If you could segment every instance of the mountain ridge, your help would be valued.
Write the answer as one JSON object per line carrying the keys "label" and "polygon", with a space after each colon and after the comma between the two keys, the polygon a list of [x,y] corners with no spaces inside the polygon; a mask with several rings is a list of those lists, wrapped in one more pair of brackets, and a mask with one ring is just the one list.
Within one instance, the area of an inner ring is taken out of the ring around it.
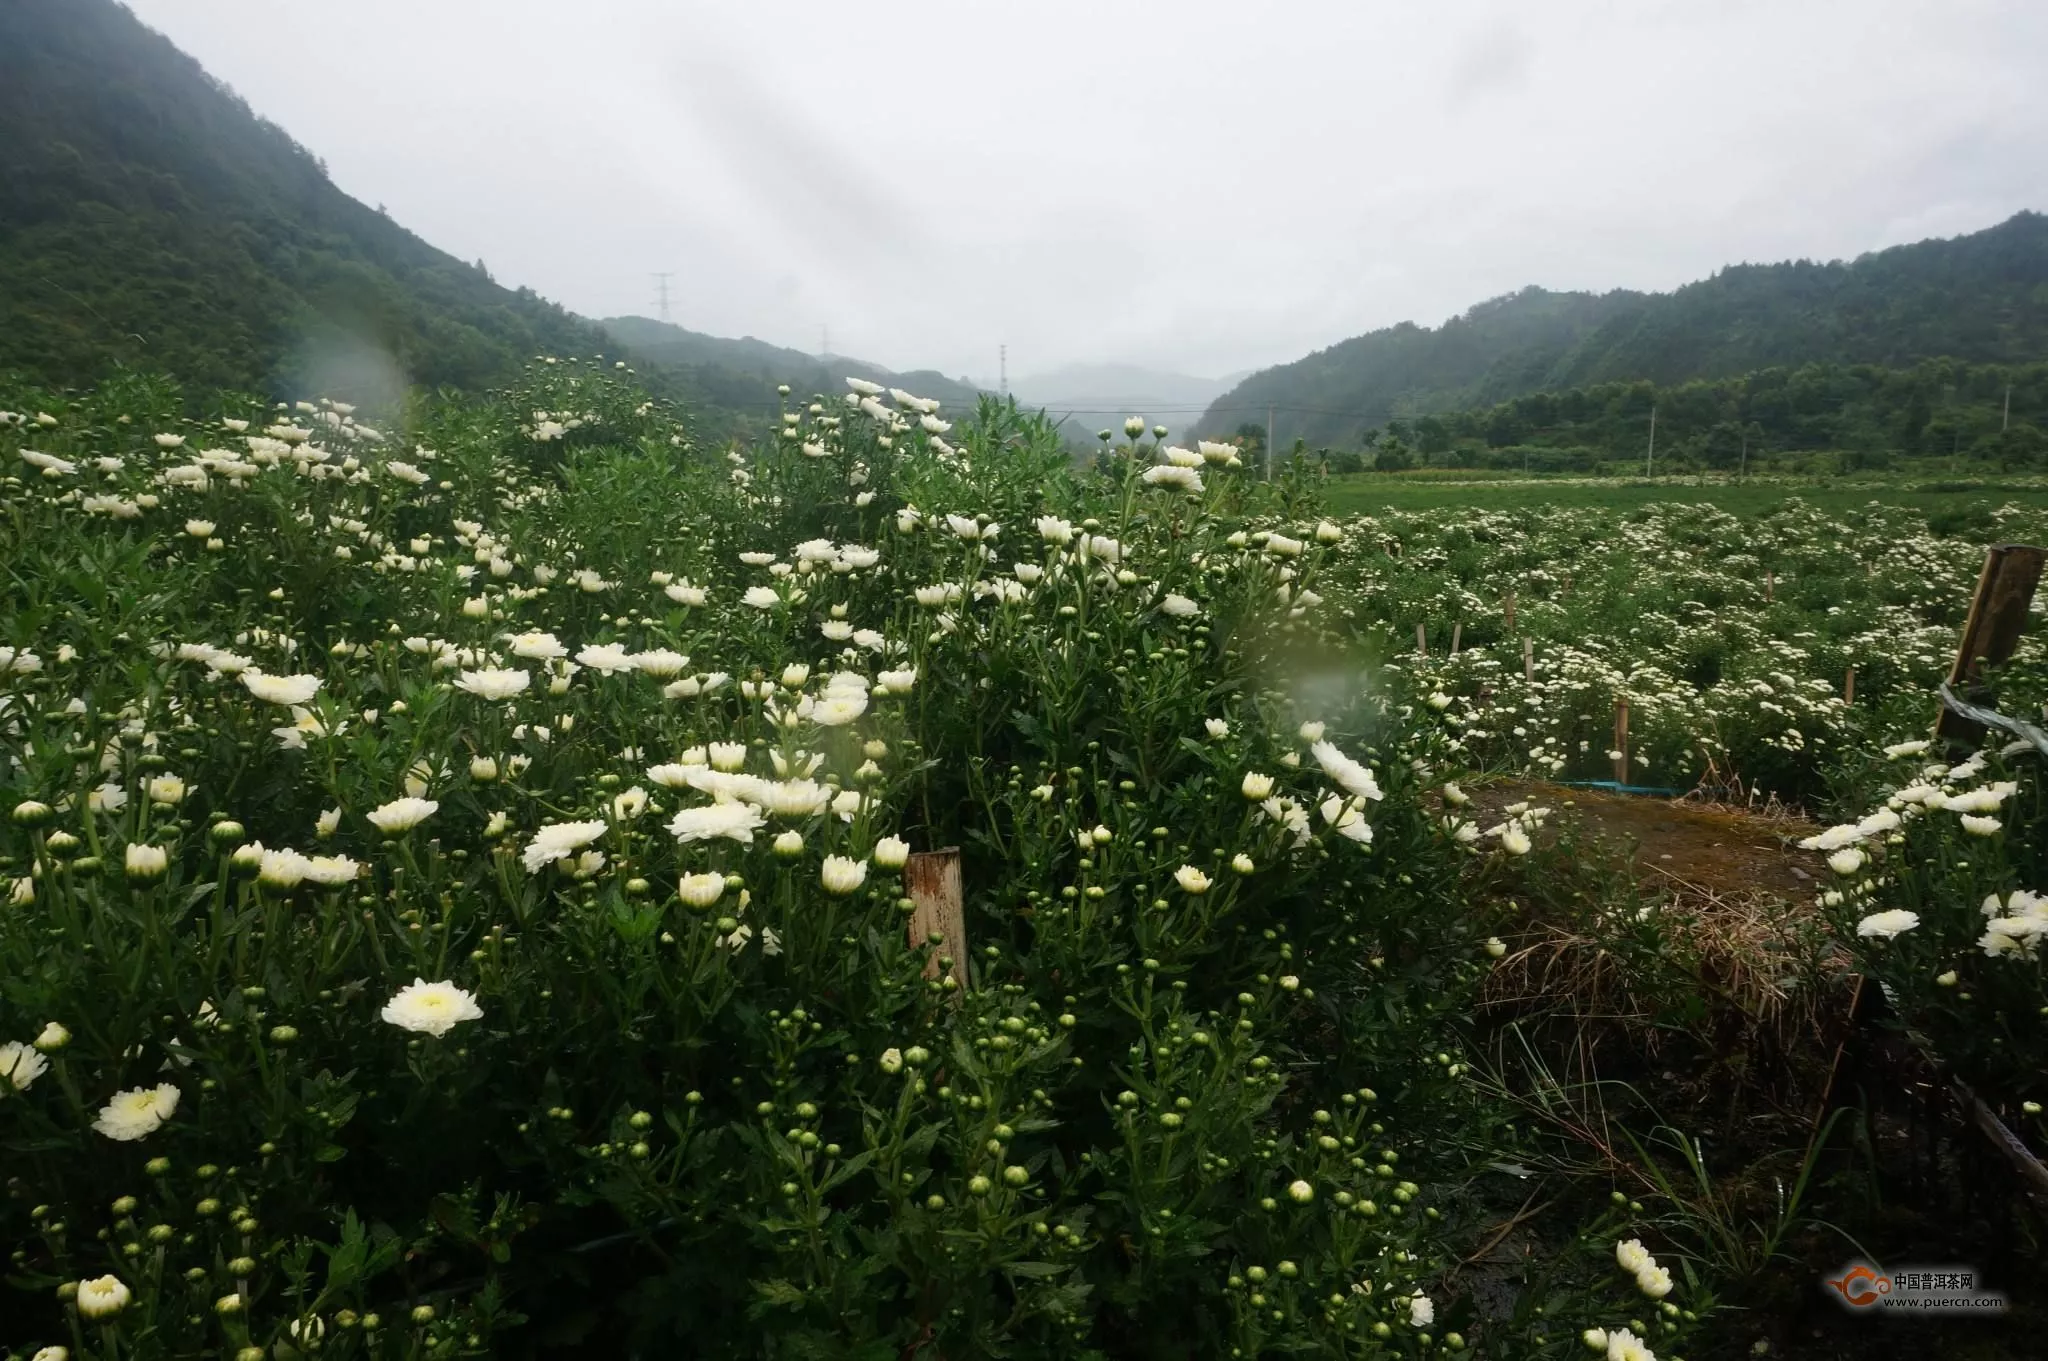
{"label": "mountain ridge", "polygon": [[1348,338],[1297,360],[1260,371],[1218,398],[1197,428],[1204,435],[1228,433],[1242,410],[1276,407],[1278,442],[1351,443],[1393,418],[1488,406],[1532,393],[1638,379],[1665,384],[1809,363],[1869,363],[1900,367],[1943,356],[1973,363],[2022,363],[2048,353],[2048,216],[2024,211],[1979,232],[1897,246],[1844,261],[1729,265],[1670,292],[1555,292],[1534,286],[1487,300],[1432,329],[1407,322]]}

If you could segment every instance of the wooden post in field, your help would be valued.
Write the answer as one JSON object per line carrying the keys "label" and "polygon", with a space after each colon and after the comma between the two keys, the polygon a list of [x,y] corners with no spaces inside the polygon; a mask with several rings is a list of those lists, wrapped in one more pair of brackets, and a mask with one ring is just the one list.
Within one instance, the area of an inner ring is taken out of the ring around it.
{"label": "wooden post in field", "polygon": [[[1983,664],[1998,665],[2010,659],[2018,644],[2048,553],[2038,546],[2000,545],[1989,548],[1947,683],[1959,698],[1969,698],[1967,690],[1981,683]],[[1971,745],[1981,739],[1984,727],[1943,707],[1934,726],[1937,737]]]}
{"label": "wooden post in field", "polygon": [[1426,638],[1426,629],[1424,624],[1418,623],[1416,627],[1416,634],[1417,656],[1422,657],[1427,657]]}
{"label": "wooden post in field", "polygon": [[1774,600],[1775,569],[1767,569],[1765,599],[1768,604]]}
{"label": "wooden post in field", "polygon": [[1617,784],[1626,785],[1629,781],[1628,743],[1629,731],[1629,703],[1624,695],[1616,701],[1614,735],[1614,777]]}
{"label": "wooden post in field", "polygon": [[1517,596],[1515,591],[1511,590],[1507,594],[1504,604],[1504,629],[1509,636],[1513,636],[1516,629],[1516,604]]}
{"label": "wooden post in field", "polygon": [[1450,649],[1450,655],[1455,656],[1459,653],[1461,643],[1462,627],[1462,621],[1454,621],[1454,625]]}
{"label": "wooden post in field", "polygon": [[951,958],[950,974],[963,990],[967,985],[967,949],[960,853],[958,847],[910,855],[904,867],[904,888],[914,904],[906,934],[912,948],[924,948],[934,933],[942,938],[925,963],[924,977],[931,978],[938,976],[940,956]]}
{"label": "wooden post in field", "polygon": [[1845,706],[1853,705],[1855,690],[1855,668],[1852,666],[1846,669],[1843,696],[1843,702]]}
{"label": "wooden post in field", "polygon": [[1525,681],[1533,682],[1533,648],[1532,641],[1525,636],[1522,640],[1522,656]]}

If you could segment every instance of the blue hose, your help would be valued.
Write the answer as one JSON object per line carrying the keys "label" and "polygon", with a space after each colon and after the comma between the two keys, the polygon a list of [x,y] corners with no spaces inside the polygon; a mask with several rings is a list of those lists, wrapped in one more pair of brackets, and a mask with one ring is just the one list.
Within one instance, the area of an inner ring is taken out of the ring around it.
{"label": "blue hose", "polygon": [[1609,780],[1561,781],[1554,782],[1566,787],[1593,789],[1623,794],[1668,797],[1681,797],[1688,791],[1672,788],[1628,785]]}

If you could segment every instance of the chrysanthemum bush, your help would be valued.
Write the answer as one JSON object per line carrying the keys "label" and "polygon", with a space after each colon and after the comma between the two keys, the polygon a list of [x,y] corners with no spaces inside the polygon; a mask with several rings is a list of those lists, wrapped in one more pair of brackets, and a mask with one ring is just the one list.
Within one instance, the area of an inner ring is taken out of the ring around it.
{"label": "chrysanthemum bush", "polygon": [[2048,979],[2040,946],[2048,936],[2048,812],[2040,776],[2042,753],[1992,732],[1986,749],[1953,761],[1934,740],[1913,739],[1895,743],[1845,776],[1845,794],[1871,810],[1856,821],[1839,824],[1804,843],[1820,859],[1821,900],[1863,972],[1883,985],[1889,1018],[1906,1027],[1980,1093],[2037,1151],[2048,1147],[2048,1123],[2041,1118],[2048,1087],[2040,1059],[2048,1039]]}
{"label": "chrysanthemum bush", "polygon": [[[611,363],[548,361],[496,400],[428,403],[374,428],[334,402],[180,415],[175,392],[129,381],[83,397],[25,393],[0,431],[10,590],[0,691],[6,909],[0,913],[0,1240],[11,1245],[0,1343],[92,1355],[457,1355],[601,1346],[727,1356],[1569,1355],[1597,1328],[1610,1356],[1672,1347],[1711,1300],[1703,1283],[1611,1267],[1627,1211],[1570,1226],[1512,1310],[1481,1311],[1455,1271],[1509,1134],[1473,1101],[1456,1029],[1490,956],[1457,884],[1476,847],[1418,796],[1438,774],[1324,617],[1317,591],[1346,532],[1288,515],[1223,446],[1168,450],[1140,432],[1087,475],[1074,474],[1048,425],[993,403],[970,415],[874,389],[795,402],[765,448],[706,450]],[[908,854],[961,847],[967,941],[909,940]]]}
{"label": "chrysanthemum bush", "polygon": [[[1719,792],[1818,806],[1829,802],[1837,772],[1896,733],[1925,727],[1933,687],[1946,673],[1987,541],[2043,541],[2048,521],[2039,510],[2006,505],[1987,512],[1983,532],[1936,534],[1925,512],[1886,503],[1829,516],[1793,498],[1763,514],[1743,518],[1708,504],[1655,503],[1630,512],[1545,506],[1516,511],[1432,510],[1356,518],[1327,573],[1330,604],[1412,676],[1411,695],[1444,732],[1453,758],[1486,769],[1577,779],[1612,779],[1621,755],[1631,783],[1685,790],[1704,779]],[[1616,707],[1629,704],[1627,750],[1615,746]],[[2022,659],[2048,657],[2048,639],[2024,639]],[[1430,656],[1414,656],[1416,625],[1429,636]],[[1454,625],[1462,650],[1449,653]]]}

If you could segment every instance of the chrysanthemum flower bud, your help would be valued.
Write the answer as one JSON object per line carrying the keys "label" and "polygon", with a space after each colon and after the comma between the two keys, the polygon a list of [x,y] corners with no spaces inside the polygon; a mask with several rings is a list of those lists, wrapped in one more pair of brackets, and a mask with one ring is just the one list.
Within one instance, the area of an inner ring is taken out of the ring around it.
{"label": "chrysanthemum flower bud", "polygon": [[1231,864],[1232,870],[1240,875],[1249,875],[1255,872],[1256,867],[1254,861],[1247,855],[1240,852],[1233,857]]}
{"label": "chrysanthemum flower bud", "polygon": [[168,868],[168,853],[165,848],[138,843],[130,843],[124,849],[124,867],[126,875],[130,882],[139,884],[152,883],[164,877]]}
{"label": "chrysanthemum flower bud", "polygon": [[901,1072],[905,1062],[903,1053],[900,1049],[892,1047],[883,1052],[878,1061],[881,1068],[887,1074],[894,1075]]}
{"label": "chrysanthemum flower bud", "polygon": [[910,850],[908,843],[897,837],[891,836],[883,838],[876,843],[873,854],[873,861],[879,867],[885,869],[899,869],[906,863]]}
{"label": "chrysanthemum flower bud", "polygon": [[781,858],[792,859],[801,855],[803,850],[803,840],[801,834],[793,830],[789,830],[778,835],[772,845],[773,853]]}
{"label": "chrysanthemum flower bud", "polygon": [[473,757],[470,763],[470,772],[472,780],[478,783],[490,783],[496,781],[499,775],[499,768],[496,760],[488,756]]}
{"label": "chrysanthemum flower bud", "polygon": [[1241,783],[1241,792],[1246,799],[1256,802],[1261,801],[1271,796],[1274,785],[1272,776],[1257,772],[1247,772]]}
{"label": "chrysanthemum flower bud", "polygon": [[1287,1193],[1290,1200],[1297,1204],[1305,1205],[1313,1201],[1315,1194],[1314,1187],[1308,1182],[1304,1180],[1296,1180],[1289,1185]]}
{"label": "chrysanthemum flower bud", "polygon": [[54,811],[50,805],[37,800],[24,800],[16,805],[12,811],[12,820],[16,825],[31,828],[45,826],[54,816]]}

